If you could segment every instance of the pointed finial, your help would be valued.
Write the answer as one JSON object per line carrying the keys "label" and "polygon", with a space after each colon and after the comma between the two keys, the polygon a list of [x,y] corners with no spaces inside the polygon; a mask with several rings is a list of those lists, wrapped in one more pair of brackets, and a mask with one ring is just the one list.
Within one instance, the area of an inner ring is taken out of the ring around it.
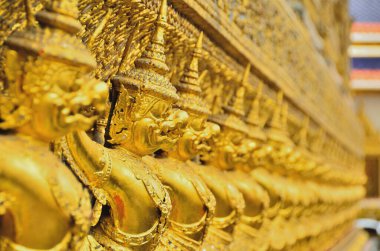
{"label": "pointed finial", "polygon": [[252,64],[248,63],[244,71],[243,76],[241,81],[241,85],[244,86],[246,86],[248,82],[249,75],[250,73],[251,65]]}
{"label": "pointed finial", "polygon": [[144,69],[152,70],[158,73],[163,75],[169,71],[169,69],[166,63],[165,47],[165,36],[167,24],[167,0],[163,0],[161,4],[160,11],[158,15],[157,19],[155,23],[156,28],[153,34],[150,42],[146,49],[142,54],[141,58],[137,59],[135,63],[136,67]]}
{"label": "pointed finial", "polygon": [[196,72],[199,77],[198,67],[198,63],[199,59],[202,55],[203,37],[203,32],[201,32],[198,38],[194,49],[192,53],[192,57],[190,63],[187,68],[189,69],[186,69],[190,72]]}
{"label": "pointed finial", "polygon": [[227,113],[231,113],[236,115],[240,117],[244,116],[245,113],[244,106],[245,93],[248,79],[250,71],[250,65],[249,63],[246,67],[242,77],[241,84],[236,91],[230,100],[228,105],[224,107],[224,109]]}
{"label": "pointed finial", "polygon": [[323,128],[320,128],[314,138],[314,142],[313,142],[311,147],[313,152],[319,153],[322,149],[323,145],[325,144],[326,136],[325,132],[324,132]]}
{"label": "pointed finial", "polygon": [[184,72],[181,78],[180,83],[176,86],[178,91],[183,94],[184,93],[193,93],[199,95],[200,95],[201,91],[201,89],[199,83],[199,76],[198,61],[202,54],[202,46],[203,32],[201,32],[196,43],[194,50],[193,49],[191,58],[189,62],[185,67]]}
{"label": "pointed finial", "polygon": [[160,8],[158,17],[158,21],[161,21],[165,23],[167,22],[167,9],[168,11],[167,4],[167,0],[162,0]]}
{"label": "pointed finial", "polygon": [[258,83],[257,92],[252,104],[251,109],[247,117],[247,122],[253,125],[258,126],[260,125],[260,119],[259,115],[260,109],[260,101],[262,96],[263,82]]}
{"label": "pointed finial", "polygon": [[266,136],[262,128],[262,124],[260,122],[260,102],[262,97],[263,81],[258,84],[256,95],[252,105],[249,113],[246,120],[250,128],[249,130],[249,134],[252,138],[262,140],[266,140]]}
{"label": "pointed finial", "polygon": [[267,133],[268,138],[275,141],[285,143],[283,144],[289,145],[293,145],[293,142],[290,140],[287,129],[287,124],[288,114],[287,116],[288,110],[288,104],[283,102],[283,93],[284,92],[280,91],[277,94],[277,99],[276,104],[273,111],[273,115],[271,119]]}
{"label": "pointed finial", "polygon": [[224,113],[209,117],[210,120],[219,124],[227,127],[247,135],[249,132],[248,128],[246,124],[243,120],[243,116],[245,115],[244,103],[245,99],[245,90],[250,70],[250,65],[247,65],[241,80],[241,84],[234,93],[233,97],[229,101],[227,105],[223,106]]}
{"label": "pointed finial", "polygon": [[181,98],[178,104],[181,108],[187,111],[191,111],[198,114],[204,114],[208,115],[211,113],[207,104],[200,95],[202,91],[200,86],[200,82],[198,64],[199,59],[202,55],[202,46],[203,32],[201,32],[198,38],[193,51],[192,56],[189,62],[185,68],[179,84],[176,86]]}
{"label": "pointed finial", "polygon": [[281,113],[281,122],[282,130],[287,131],[288,121],[288,103],[286,102],[284,102],[282,106]]}
{"label": "pointed finial", "polygon": [[307,146],[307,138],[309,125],[310,121],[309,117],[306,116],[303,121],[302,124],[301,128],[297,136],[296,137],[296,143],[301,147],[306,148]]}
{"label": "pointed finial", "polygon": [[196,48],[201,50],[203,45],[203,31],[201,31],[196,44]]}
{"label": "pointed finial", "polygon": [[275,107],[274,109],[272,118],[270,122],[270,126],[274,128],[280,129],[281,127],[281,111],[283,99],[283,92],[281,91],[280,90],[277,94],[277,98]]}
{"label": "pointed finial", "polygon": [[[166,63],[165,46],[165,36],[167,25],[167,1],[163,0],[161,6],[160,11],[155,22],[155,29],[148,45],[145,49],[140,58],[135,61],[135,67],[124,72],[124,69],[120,70],[119,73],[112,77],[112,83],[116,85],[116,86],[121,85],[128,89],[138,89],[143,90],[144,93],[149,93],[162,99],[169,100],[172,102],[177,102],[179,98],[177,91],[166,75],[169,69]],[[127,58],[125,56],[122,63],[126,62]],[[129,51],[124,51],[127,57],[128,52]],[[138,27],[139,23],[135,26]]]}
{"label": "pointed finial", "polygon": [[245,90],[245,86],[240,86],[237,91],[233,100],[232,98],[232,107],[236,112],[236,114],[243,116],[244,114],[244,106]]}
{"label": "pointed finial", "polygon": [[209,73],[208,70],[203,70],[200,75],[198,80],[200,84],[201,83],[202,83],[208,74]]}

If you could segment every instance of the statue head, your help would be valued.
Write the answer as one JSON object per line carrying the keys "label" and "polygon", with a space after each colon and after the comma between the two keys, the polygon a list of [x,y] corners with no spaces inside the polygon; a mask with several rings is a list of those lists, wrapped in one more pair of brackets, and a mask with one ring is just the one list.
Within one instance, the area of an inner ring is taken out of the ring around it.
{"label": "statue head", "polygon": [[311,151],[309,146],[308,139],[309,121],[309,117],[305,117],[302,123],[301,127],[295,135],[294,137],[294,141],[297,147],[295,149],[289,159],[289,167],[293,169],[298,172],[308,174],[308,175],[315,174],[319,170],[315,170],[324,162],[319,157],[319,156]]}
{"label": "statue head", "polygon": [[167,150],[171,150],[181,135],[183,128],[187,125],[188,114],[178,109],[173,109],[172,105],[178,101],[179,97],[174,87],[165,74],[169,71],[166,61],[164,50],[165,41],[164,36],[167,25],[167,1],[163,0],[150,43],[140,58],[135,61],[135,68],[126,71],[120,70],[118,75],[112,78],[114,89],[118,94],[118,98],[114,105],[109,134],[109,143],[120,145],[133,152],[140,155],[150,154],[160,149]]}
{"label": "statue head", "polygon": [[210,120],[221,126],[222,132],[218,138],[212,146],[213,152],[210,162],[217,167],[226,170],[237,168],[246,165],[251,151],[256,148],[255,143],[246,137],[248,134],[248,129],[244,121],[241,119],[244,115],[245,81],[246,83],[250,70],[250,65],[248,65],[245,70],[242,80],[242,84],[237,89],[233,96],[227,105],[223,106],[224,113],[210,116]]}
{"label": "statue head", "polygon": [[248,126],[249,130],[249,137],[255,144],[257,147],[250,152],[250,158],[247,164],[247,168],[254,168],[258,167],[263,166],[266,159],[272,150],[272,146],[267,143],[267,136],[263,129],[264,122],[260,119],[260,106],[262,95],[263,84],[261,81],[258,85],[256,92],[256,95],[252,103],[251,108],[246,118],[246,122]]}
{"label": "statue head", "polygon": [[202,91],[200,87],[199,79],[198,62],[202,55],[202,45],[203,33],[201,33],[194,47],[190,60],[185,67],[184,72],[179,82],[176,86],[180,96],[179,100],[176,104],[177,107],[185,111],[189,114],[189,120],[186,128],[184,128],[183,134],[179,139],[173,151],[169,152],[169,156],[183,160],[188,160],[193,158],[199,154],[203,154],[209,151],[210,149],[208,142],[215,133],[215,126],[206,121],[208,117],[211,114],[208,105],[201,96]]}
{"label": "statue head", "polygon": [[274,165],[277,166],[283,166],[287,164],[288,159],[294,152],[294,144],[290,139],[287,130],[287,112],[288,108],[286,103],[283,105],[283,93],[279,92],[277,95],[277,100],[276,104],[274,108],[273,115],[270,122],[266,132],[267,138],[267,143],[271,149],[270,153],[268,157],[270,166]]}
{"label": "statue head", "polygon": [[91,107],[101,113],[104,109],[105,98],[108,93],[106,84],[91,77],[90,73],[96,66],[96,62],[87,49],[75,35],[81,27],[80,23],[75,19],[77,1],[50,1],[45,10],[36,14],[36,18],[40,25],[36,25],[33,14],[27,13],[28,24],[25,30],[11,35],[5,42],[2,68],[4,72],[3,87],[0,93],[0,128],[4,130],[14,130],[20,133],[27,134],[44,141],[50,141],[66,134],[74,130],[87,130],[96,119],[96,115],[84,108]]}

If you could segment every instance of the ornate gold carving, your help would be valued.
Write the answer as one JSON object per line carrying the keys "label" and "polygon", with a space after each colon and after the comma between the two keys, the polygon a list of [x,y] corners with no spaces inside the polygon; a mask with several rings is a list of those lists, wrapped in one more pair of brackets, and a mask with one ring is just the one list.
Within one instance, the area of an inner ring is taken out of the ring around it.
{"label": "ornate gold carving", "polygon": [[89,195],[73,175],[48,149],[50,141],[78,129],[89,129],[97,115],[81,113],[87,106],[92,106],[100,113],[104,108],[103,104],[106,94],[106,85],[102,82],[92,78],[90,73],[96,66],[95,61],[78,38],[74,34],[82,27],[76,19],[76,1],[52,1],[45,6],[45,10],[37,12],[35,21],[31,2],[25,0],[27,25],[25,30],[15,32],[6,39],[2,51],[3,88],[0,94],[0,121],[2,152],[0,171],[1,210],[0,215],[0,250],[82,250],[86,235],[89,230],[91,212]]}
{"label": "ornate gold carving", "polygon": [[[148,156],[144,158],[146,162],[151,164],[162,183],[167,186],[173,203],[172,215],[169,219],[170,223],[168,231],[164,234],[160,245],[156,250],[199,250],[203,241],[206,236],[209,225],[214,215],[215,205],[215,198],[200,177],[198,177],[191,166],[185,163],[197,155],[199,151],[206,147],[205,140],[210,134],[209,128],[207,128],[206,117],[209,113],[207,106],[202,100],[200,96],[201,92],[198,81],[198,61],[201,56],[202,50],[202,40],[203,34],[201,34],[197,41],[192,53],[191,57],[185,68],[180,83],[176,85],[179,91],[180,98],[177,104],[179,108],[189,113],[188,123],[177,143],[175,148],[168,152],[163,154],[162,158],[156,159]],[[187,210],[190,208],[194,210]]]}
{"label": "ornate gold carving", "polygon": [[[10,1],[0,0],[0,129],[2,160],[0,170],[0,250],[320,250],[327,250],[348,231],[357,213],[356,202],[363,197],[365,178],[360,146],[361,130],[346,100],[347,96],[336,88],[347,76],[345,46],[348,19],[344,12],[346,1],[326,4],[326,9],[307,0],[291,0],[295,15],[285,1],[215,1],[183,0],[173,1],[143,0],[84,0]],[[53,141],[52,149],[89,190],[93,201],[91,214],[88,194],[73,175],[48,149],[48,142]],[[108,86],[110,99],[105,100]],[[88,51],[74,33],[87,45]]]}
{"label": "ornate gold carving", "polygon": [[[128,70],[120,68],[117,75],[112,78],[114,100],[111,105],[112,113],[110,117],[108,139],[109,149],[95,143],[84,133],[73,134],[66,137],[67,144],[66,157],[73,168],[80,170],[89,186],[99,203],[104,206],[98,224],[94,226],[93,235],[98,242],[108,250],[153,249],[158,243],[167,226],[167,222],[171,207],[169,195],[161,183],[141,158],[144,154],[150,154],[161,148],[169,148],[177,141],[180,128],[186,124],[187,114],[181,111],[171,109],[171,104],[179,99],[175,89],[164,75],[168,68],[165,62],[164,47],[165,43],[166,15],[167,10],[166,1],[163,1],[155,25],[155,29],[150,42],[142,56],[136,60],[136,68]],[[109,166],[102,156],[109,156],[112,166],[107,175],[103,175],[105,166]],[[130,200],[139,193],[140,203],[135,203]],[[99,175],[107,178],[99,183]]]}

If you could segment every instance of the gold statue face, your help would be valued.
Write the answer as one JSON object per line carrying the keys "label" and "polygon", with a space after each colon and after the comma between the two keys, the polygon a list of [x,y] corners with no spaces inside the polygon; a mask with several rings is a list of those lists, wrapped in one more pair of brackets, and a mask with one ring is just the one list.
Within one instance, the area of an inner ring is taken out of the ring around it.
{"label": "gold statue face", "polygon": [[182,136],[180,137],[178,141],[175,149],[172,149],[175,151],[170,152],[169,155],[174,156],[182,160],[187,160],[192,158],[198,154],[198,150],[203,147],[207,147],[204,141],[206,135],[205,135],[204,131],[206,130],[205,122],[205,118],[194,116],[190,116],[188,123],[186,128],[184,128]]}
{"label": "gold statue face", "polygon": [[140,90],[136,91],[128,91],[122,87],[122,91],[116,104],[113,120],[110,130],[112,140],[109,142],[119,144],[131,151],[141,155],[151,154],[160,149],[170,152],[175,145],[187,123],[188,114],[181,110],[172,108],[172,102],[149,94]]}
{"label": "gold statue face", "polygon": [[238,166],[245,165],[249,157],[249,147],[251,144],[247,140],[242,133],[235,130],[224,127],[223,132],[216,142],[215,146],[212,146],[213,150],[213,155],[212,162],[218,167],[224,170],[229,170],[234,168]]}
{"label": "gold statue face", "polygon": [[6,87],[0,101],[1,105],[0,115],[2,120],[0,127],[5,129],[12,128],[16,128],[20,132],[26,133],[45,141],[50,141],[66,134],[74,130],[86,130],[92,125],[96,118],[95,114],[84,113],[83,107],[95,107],[97,111],[103,111],[106,96],[108,92],[106,84],[91,78],[88,76],[86,67],[82,67],[74,66],[58,60],[48,58],[31,56],[25,53],[15,51],[10,49],[6,49],[5,54],[5,59],[4,70],[6,77]]}
{"label": "gold statue face", "polygon": [[261,141],[255,141],[257,147],[251,151],[250,157],[248,163],[248,167],[253,168],[259,167],[265,165],[265,163],[267,159],[270,155],[273,150],[273,148],[272,146]]}
{"label": "gold statue face", "polygon": [[256,152],[259,146],[257,141],[247,138],[243,137],[245,138],[242,141],[242,142],[238,148],[238,153],[237,158],[235,161],[235,167],[240,170],[247,172],[249,172],[253,167],[250,162],[252,156],[254,152]]}
{"label": "gold statue face", "polygon": [[140,153],[145,152],[145,154],[151,153],[161,149],[168,151],[172,149],[181,135],[181,132],[186,125],[188,115],[184,111],[177,109],[172,109],[171,104],[163,100],[157,100],[150,110],[149,110],[144,118],[134,123],[135,132],[134,137],[136,145]]}
{"label": "gold statue face", "polygon": [[171,152],[169,152],[169,155],[184,161],[194,158],[198,154],[202,155],[206,155],[211,149],[209,145],[211,138],[215,137],[220,131],[220,127],[215,124],[207,122],[207,116],[205,115],[202,116],[193,114],[190,112],[187,126],[184,130],[182,135],[179,139],[177,143],[177,147]]}
{"label": "gold statue face", "polygon": [[214,158],[215,154],[212,147],[216,145],[220,135],[221,130],[219,125],[215,123],[206,120],[205,124],[206,130],[204,131],[205,137],[202,138],[203,140],[201,144],[199,146],[199,155],[201,159],[205,162],[210,162],[210,160]]}
{"label": "gold statue face", "polygon": [[[290,145],[283,143],[271,140],[270,141],[269,139],[268,144],[271,150],[269,153],[271,153],[267,156],[270,157],[271,162],[275,162],[273,164],[279,165],[286,164],[287,162],[294,152],[294,147]],[[292,156],[295,157],[295,156],[296,155]]]}

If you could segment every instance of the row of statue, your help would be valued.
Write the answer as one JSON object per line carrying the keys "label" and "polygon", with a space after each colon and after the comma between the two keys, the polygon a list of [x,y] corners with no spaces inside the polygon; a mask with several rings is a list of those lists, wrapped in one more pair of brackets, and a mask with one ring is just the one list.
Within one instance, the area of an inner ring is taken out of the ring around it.
{"label": "row of statue", "polygon": [[199,80],[198,61],[202,59],[202,32],[195,44],[179,83],[171,83],[166,75],[168,71],[165,54],[165,32],[167,28],[167,1],[163,0],[148,46],[130,69],[120,68],[107,84],[94,77],[96,61],[76,34],[81,28],[77,15],[75,0],[49,0],[43,10],[33,14],[31,4],[26,0],[27,25],[25,29],[12,33],[5,41],[1,61],[1,70],[4,75],[0,97],[0,251],[75,250],[325,250],[335,244],[336,239],[348,231],[357,212],[356,202],[363,196],[363,178],[338,170],[321,155],[310,150],[307,142],[308,120],[304,122],[295,143],[287,132],[287,105],[280,90],[270,119],[263,125],[259,123],[262,86],[258,87],[249,114],[245,113],[244,95],[251,67],[247,66],[239,86],[220,114],[212,114],[203,98]]}

